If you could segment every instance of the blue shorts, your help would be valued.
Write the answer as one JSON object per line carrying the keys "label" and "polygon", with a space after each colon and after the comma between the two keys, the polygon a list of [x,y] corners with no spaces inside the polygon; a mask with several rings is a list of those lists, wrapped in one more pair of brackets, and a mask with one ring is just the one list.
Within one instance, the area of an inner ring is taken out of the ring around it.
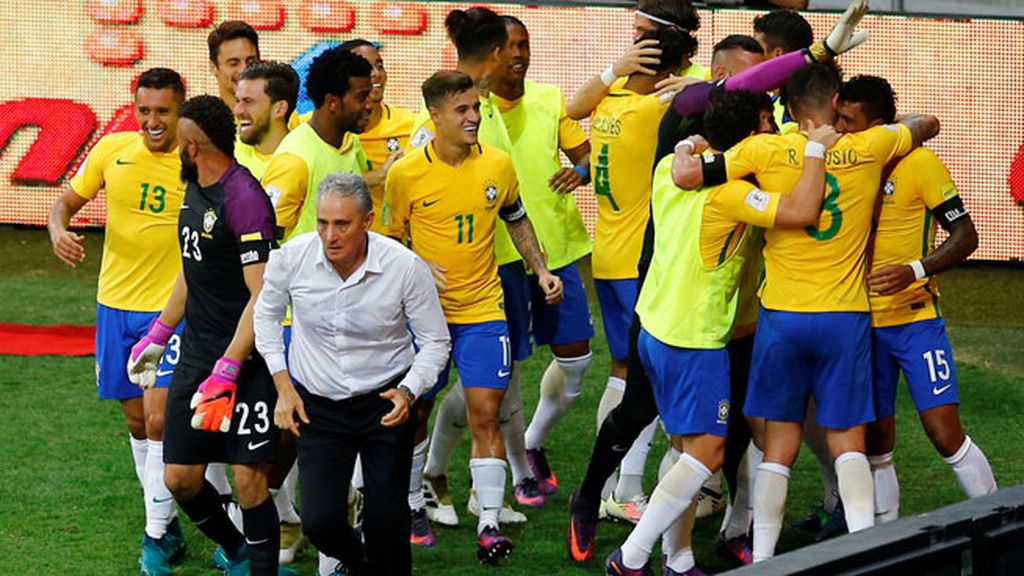
{"label": "blue shorts", "polygon": [[638,279],[607,280],[595,279],[595,289],[601,310],[607,340],[610,353],[613,359],[623,361],[627,359],[629,351],[629,333],[633,318],[638,292]]}
{"label": "blue shorts", "polygon": [[185,320],[182,320],[175,329],[174,333],[169,340],[165,352],[157,369],[156,376],[156,388],[169,388],[174,371],[180,359],[181,349],[181,338],[186,325]]}
{"label": "blue shorts", "polygon": [[142,389],[128,380],[127,369],[128,360],[132,346],[145,336],[154,320],[159,316],[159,312],[133,312],[108,307],[97,303],[97,321],[95,367],[98,397],[102,399],[125,400],[142,396]]}
{"label": "blue shorts", "polygon": [[775,421],[802,422],[806,416],[808,398],[813,395],[817,407],[816,421],[825,428],[839,430],[875,421],[871,358],[870,314],[858,312],[832,312],[806,313],[769,310],[762,307],[755,337],[749,386],[743,412],[747,417],[760,417]]}
{"label": "blue shorts", "polygon": [[662,343],[642,328],[638,341],[638,352],[652,386],[659,414],[668,435],[711,434],[722,437],[726,437],[730,407],[730,390],[729,357],[726,349],[695,349],[679,348]]}
{"label": "blue shorts", "polygon": [[957,380],[951,347],[948,340],[943,319],[937,318],[896,326],[872,329],[875,395],[875,410],[879,418],[894,416],[897,385],[900,372],[904,375],[914,403],[919,413],[942,405],[959,404]]}
{"label": "blue shorts", "polygon": [[532,293],[531,304],[534,342],[539,345],[557,345],[588,341],[594,336],[593,324],[582,279],[575,262],[556,270],[551,271],[563,281],[564,299],[559,305],[547,305],[543,291],[532,276],[530,286]]}
{"label": "blue shorts", "polygon": [[504,294],[504,304],[508,333],[513,361],[522,361],[529,357],[532,352],[532,347],[530,337],[531,328],[530,323],[530,281],[526,273],[525,267],[522,261],[516,261],[498,267],[498,271]]}
{"label": "blue shorts", "polygon": [[505,321],[489,321],[475,324],[448,324],[452,348],[449,362],[439,376],[437,384],[422,396],[425,400],[432,398],[446,386],[449,378],[451,363],[454,363],[464,387],[490,388],[504,390],[508,387],[511,368],[511,353],[508,330]]}

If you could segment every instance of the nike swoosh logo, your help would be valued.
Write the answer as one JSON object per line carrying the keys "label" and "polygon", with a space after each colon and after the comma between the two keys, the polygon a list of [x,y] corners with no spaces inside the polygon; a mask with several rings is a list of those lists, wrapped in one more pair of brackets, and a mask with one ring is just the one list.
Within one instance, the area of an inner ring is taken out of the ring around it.
{"label": "nike swoosh logo", "polygon": [[159,370],[156,372],[156,376],[159,377],[167,376],[168,375],[172,375],[174,372],[173,368],[172,370]]}
{"label": "nike swoosh logo", "polygon": [[438,198],[437,200],[429,201],[424,201],[423,203],[423,207],[428,207],[433,205],[440,201],[439,200]]}
{"label": "nike swoosh logo", "polygon": [[499,378],[502,378],[510,375],[510,371],[505,371],[499,370],[497,374]]}
{"label": "nike swoosh logo", "polygon": [[170,501],[173,500],[173,495],[172,497],[162,498],[155,498],[157,497],[152,498],[153,503],[158,504],[165,503]]}
{"label": "nike swoosh logo", "polygon": [[253,442],[249,442],[248,445],[248,450],[253,451],[269,443],[271,441],[269,440],[265,440],[254,444]]}
{"label": "nike swoosh logo", "polygon": [[938,387],[933,387],[933,395],[938,396],[942,394],[944,392],[951,387],[951,384],[948,384],[940,388]]}
{"label": "nike swoosh logo", "polygon": [[252,546],[263,544],[269,541],[269,538],[261,539],[262,540],[253,541],[246,538],[245,540],[247,545]]}
{"label": "nike swoosh logo", "polygon": [[135,163],[133,162],[120,159],[116,159],[116,162],[115,160],[116,165],[132,165]]}

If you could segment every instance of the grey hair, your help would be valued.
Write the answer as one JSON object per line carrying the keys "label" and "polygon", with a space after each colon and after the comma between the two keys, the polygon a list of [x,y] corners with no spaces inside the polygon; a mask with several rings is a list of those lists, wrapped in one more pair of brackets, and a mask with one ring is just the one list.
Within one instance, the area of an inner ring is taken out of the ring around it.
{"label": "grey hair", "polygon": [[352,197],[356,202],[361,215],[365,216],[372,211],[372,198],[366,182],[362,176],[350,173],[337,172],[327,175],[319,184],[316,197],[316,205],[318,206],[324,197]]}

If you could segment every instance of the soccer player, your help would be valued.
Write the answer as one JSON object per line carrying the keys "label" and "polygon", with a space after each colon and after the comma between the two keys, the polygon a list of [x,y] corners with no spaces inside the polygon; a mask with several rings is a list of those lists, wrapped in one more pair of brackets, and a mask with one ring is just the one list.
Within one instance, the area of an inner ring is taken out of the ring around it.
{"label": "soccer player", "polygon": [[223,22],[210,32],[207,39],[210,63],[210,71],[217,81],[220,98],[232,109],[237,104],[236,91],[238,82],[242,73],[247,67],[260,60],[258,34],[250,25],[242,21],[235,20]]}
{"label": "soccer player", "polygon": [[[592,261],[595,289],[602,313],[609,350],[612,359],[611,374],[597,415],[599,422],[617,404],[625,385],[629,329],[637,296],[637,268],[644,229],[647,223],[651,184],[650,168],[653,164],[657,141],[651,135],[668,106],[655,93],[655,84],[678,68],[688,49],[688,36],[674,28],[663,27],[645,33],[640,40],[656,40],[661,48],[658,64],[652,65],[658,74],[633,73],[621,90],[613,90],[597,107],[591,121],[591,165],[598,212]],[[642,486],[642,466],[657,425],[652,423],[635,442],[640,452],[635,459],[640,465],[634,473],[623,472],[614,492],[605,499],[605,509],[609,514],[636,522],[639,518],[645,498]]]}
{"label": "soccer player", "polygon": [[[816,422],[826,429],[826,440],[834,462],[846,523],[851,533],[874,525],[874,495],[870,468],[865,452],[865,425],[875,419],[870,379],[870,319],[864,279],[866,248],[875,200],[884,166],[938,132],[938,120],[929,116],[909,116],[899,124],[874,127],[861,133],[844,135],[826,157],[828,190],[818,225],[799,230],[766,230],[765,273],[745,414],[766,421],[762,437],[755,430],[755,439],[765,452],[757,473],[754,490],[754,562],[772,557],[780,532],[790,469],[798,453],[808,398],[816,402]],[[804,134],[756,136],[711,161],[674,158],[673,177],[677,185],[702,185],[754,175],[762,188],[786,189],[794,184],[802,164]],[[833,70],[814,64],[792,74],[782,91],[789,113],[799,122],[829,123],[835,120],[833,101],[841,82]]]}
{"label": "soccer player", "polygon": [[169,294],[181,265],[178,255],[176,223],[184,192],[177,149],[178,113],[186,95],[181,76],[168,68],[151,68],[140,75],[134,92],[135,116],[142,130],[106,135],[94,147],[68,187],[54,203],[49,213],[48,227],[55,255],[74,269],[86,256],[82,242],[85,238],[67,229],[72,216],[104,189],[107,222],[97,295],[96,378],[99,398],[119,400],[129,431],[136,473],[143,487],[146,521],[139,561],[143,575],[170,574],[170,561],[178,559],[185,545],[172,498],[164,483],[163,435],[167,385],[156,385],[152,379],[140,384],[131,382],[125,372],[133,343],[146,333]]}
{"label": "soccer player", "polygon": [[[795,188],[787,195],[759,190],[744,180],[691,192],[678,189],[671,180],[671,157],[665,157],[655,169],[652,196],[652,217],[658,230],[651,266],[636,306],[643,326],[639,339],[639,352],[652,385],[660,416],[671,438],[677,461],[658,483],[646,512],[623,546],[608,558],[607,573],[624,576],[650,573],[649,554],[658,537],[662,537],[666,575],[698,574],[690,544],[693,515],[683,515],[697,505],[696,494],[723,462],[731,408],[730,355],[726,348],[744,301],[755,292],[760,269],[761,228],[801,228],[817,221],[825,186],[824,151],[839,138],[829,125],[810,130],[807,161]],[[771,103],[766,94],[741,91],[717,93],[705,116],[706,136],[713,149],[727,149],[760,129],[763,114],[770,115]],[[691,153],[695,145],[689,140],[680,141],[680,153]]]}
{"label": "soccer player", "polygon": [[[270,375],[262,358],[253,349],[252,315],[269,252],[275,247],[273,211],[268,198],[250,172],[234,161],[235,123],[231,111],[219,98],[199,95],[182,105],[178,136],[183,178],[188,184],[178,224],[183,270],[160,316],[140,343],[146,350],[128,366],[130,375],[147,372],[147,359],[161,355],[171,327],[187,319],[179,364],[175,371],[167,404],[166,483],[177,501],[199,530],[222,547],[228,558],[226,574],[278,575],[279,535],[277,510],[269,496],[267,480],[279,436],[271,421],[276,395]],[[215,488],[203,478],[208,462],[229,462],[232,466],[243,517],[244,535],[231,523]]]}
{"label": "soccer player", "polygon": [[[813,30],[804,17],[794,10],[784,9],[769,12],[755,18],[753,24],[753,36],[763,48],[766,59],[772,59],[782,55],[810,47],[813,41]],[[782,102],[776,96],[775,103],[775,120],[780,129],[780,133],[784,134],[798,129],[798,125],[787,115],[786,109]],[[868,6],[864,1],[864,10]]]}
{"label": "soccer player", "polygon": [[236,100],[233,111],[238,127],[238,139],[234,158],[258,179],[262,178],[273,155],[289,131],[288,123],[295,109],[299,86],[299,78],[291,66],[279,62],[261,61],[250,65],[240,74],[235,92]]}
{"label": "soccer player", "polygon": [[[438,72],[423,84],[423,95],[436,131],[430,144],[399,159],[389,173],[386,185],[386,208],[391,216],[390,230],[404,230],[408,224],[413,249],[426,261],[445,270],[444,281],[437,281],[442,304],[452,337],[452,358],[460,374],[474,443],[470,465],[479,511],[477,554],[481,562],[496,563],[511,552],[512,542],[499,531],[499,512],[502,507],[505,481],[505,449],[498,423],[499,407],[507,387],[511,368],[510,347],[494,248],[496,219],[503,219],[516,246],[535,273],[549,305],[558,303],[562,296],[562,281],[548,271],[521,200],[511,158],[500,150],[478,142],[477,129],[481,120],[479,94],[470,75],[459,72]],[[439,387],[447,383],[447,368],[438,381]]]}
{"label": "soccer player", "polygon": [[641,40],[643,34],[662,28],[672,29],[684,34],[687,40],[688,47],[677,74],[664,77],[656,85],[657,95],[670,99],[672,95],[694,80],[707,80],[710,76],[710,70],[691,61],[697,49],[697,40],[692,35],[700,26],[699,16],[688,0],[639,0],[634,14],[634,44],[624,53],[622,57],[600,74],[594,76],[578,90],[567,105],[568,115],[574,119],[582,119],[591,115],[598,104],[612,90],[620,89],[625,81],[636,72],[651,75],[656,73],[653,67],[658,64],[661,48],[653,39]]}
{"label": "soccer player", "polygon": [[[873,267],[867,278],[871,308],[876,415],[878,420],[868,426],[867,447],[875,484],[876,523],[897,519],[899,508],[899,488],[893,463],[895,394],[899,373],[904,375],[928,437],[953,472],[968,498],[992,493],[998,488],[985,454],[964,432],[959,416],[959,398],[953,356],[938,303],[939,293],[934,276],[965,260],[977,248],[977,231],[946,167],[932,151],[921,146],[896,164],[883,186],[880,211],[874,237]],[[844,83],[837,96],[838,128],[853,133],[896,120],[895,95],[886,79],[870,76],[857,76]],[[933,248],[936,223],[950,234],[938,248]]]}
{"label": "soccer player", "polygon": [[[372,66],[364,59],[339,46],[326,51],[313,61],[306,80],[306,89],[315,107],[312,117],[292,130],[282,141],[275,152],[262,179],[262,183],[274,203],[277,223],[286,241],[292,236],[315,229],[315,193],[320,182],[327,174],[338,172],[361,174],[369,169],[368,163],[357,135],[368,125],[373,103],[370,97]],[[366,174],[367,184],[374,187],[382,181],[383,174]]]}
{"label": "soccer player", "polygon": [[[456,398],[443,402],[439,409],[431,439],[427,441],[427,424],[433,405],[433,393],[428,393],[417,406],[418,429],[415,440],[409,495],[413,517],[411,539],[415,544],[430,545],[435,541],[428,519],[454,526],[458,520],[444,473],[462,433],[458,428],[466,419],[465,403]],[[511,154],[512,144],[495,96],[490,91],[491,85],[508,72],[508,33],[503,19],[488,8],[475,7],[467,10],[452,10],[445,19],[445,27],[458,53],[458,70],[470,76],[480,95],[481,112],[477,130],[479,141]],[[508,413],[517,401],[519,365],[531,352],[529,329],[529,309],[530,285],[525,268],[503,222],[496,223],[494,246],[504,297],[504,309],[509,332],[511,358],[510,383],[503,410]],[[428,109],[424,107],[409,143],[410,148],[421,148],[431,141],[435,130]],[[499,513],[503,522],[523,522],[527,517],[505,505]],[[445,271],[429,261],[436,279],[445,283]],[[471,492],[468,507],[472,513],[479,508],[475,495]],[[502,433],[517,442],[513,432],[506,423]],[[461,394],[461,387],[456,384],[448,394]],[[401,235],[403,231],[389,231],[393,235]],[[384,219],[389,218],[386,205]]]}
{"label": "soccer player", "polygon": [[[546,495],[530,467],[530,462],[546,461],[543,451],[544,438],[580,394],[583,377],[591,359],[589,343],[593,331],[585,290],[575,262],[590,252],[591,242],[571,191],[584,182],[584,174],[589,174],[589,141],[577,122],[566,117],[564,97],[556,86],[535,83],[525,79],[530,63],[529,35],[525,25],[513,16],[503,16],[508,34],[508,69],[491,86],[512,144],[511,154],[520,184],[521,196],[553,274],[562,278],[565,294],[564,301],[557,306],[548,306],[538,285],[532,285],[531,310],[534,341],[541,345],[550,344],[554,357],[541,380],[541,399],[529,428],[525,428],[518,382],[512,378],[502,406],[502,427],[516,500],[524,506],[540,506],[546,502]],[[436,465],[438,441],[454,446],[466,427],[464,398],[454,390],[442,402],[434,432],[435,443],[428,464]],[[563,150],[575,168],[562,168],[558,150]],[[447,426],[453,438],[439,439]],[[428,466],[428,473],[433,481],[439,476]],[[442,473],[446,473],[447,462],[443,462]],[[555,476],[548,474],[546,479],[549,483]],[[548,492],[558,487],[548,485]]]}
{"label": "soccer player", "polygon": [[[405,109],[384,103],[384,92],[389,78],[378,46],[364,39],[355,39],[344,42],[340,47],[366,59],[372,66],[370,100],[373,106],[367,126],[358,136],[364,151],[370,171],[376,167],[382,167],[386,170],[402,154],[412,133],[416,118],[415,114]],[[373,201],[374,213],[378,215],[382,214],[384,189],[382,180],[378,185],[371,188]],[[372,230],[379,233],[384,233],[383,218],[374,218]]]}

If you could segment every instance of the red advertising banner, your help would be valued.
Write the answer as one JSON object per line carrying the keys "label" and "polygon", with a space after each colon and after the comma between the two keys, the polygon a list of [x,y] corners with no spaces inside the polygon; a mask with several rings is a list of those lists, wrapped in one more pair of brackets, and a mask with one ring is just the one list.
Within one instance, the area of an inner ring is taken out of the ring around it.
{"label": "red advertising banner", "polygon": [[[280,1],[176,0],[27,0],[0,3],[0,22],[4,22],[0,58],[5,64],[0,80],[0,223],[44,225],[48,208],[98,138],[107,132],[136,129],[131,107],[131,81],[142,71],[153,66],[173,67],[185,76],[190,95],[218,92],[209,70],[206,37],[212,25],[229,18],[244,18],[260,30],[263,58],[296,63],[319,43],[360,37],[380,43],[389,72],[386,101],[415,110],[419,108],[419,84],[434,70],[454,67],[454,51],[444,34],[443,19],[451,8],[469,5],[438,3],[302,0]],[[869,42],[841,60],[846,75],[867,73],[886,76],[897,89],[899,110],[932,113],[942,120],[942,134],[929,144],[948,165],[978,227],[982,244],[974,257],[995,260],[1024,259],[1024,32],[1024,22],[987,19],[951,20],[868,15],[863,24],[872,34]],[[494,4],[493,10],[518,16],[530,29],[533,54],[530,78],[559,85],[569,96],[591,75],[603,70],[630,44],[632,24],[630,11],[612,8],[546,7]],[[707,66],[714,41],[731,33],[750,33],[755,11],[701,11],[700,47],[695,61]],[[102,226],[106,218],[102,201],[93,201],[76,217],[75,226]],[[836,14],[810,13],[806,15],[819,36],[827,32]],[[589,226],[597,216],[591,190],[576,192]]]}

